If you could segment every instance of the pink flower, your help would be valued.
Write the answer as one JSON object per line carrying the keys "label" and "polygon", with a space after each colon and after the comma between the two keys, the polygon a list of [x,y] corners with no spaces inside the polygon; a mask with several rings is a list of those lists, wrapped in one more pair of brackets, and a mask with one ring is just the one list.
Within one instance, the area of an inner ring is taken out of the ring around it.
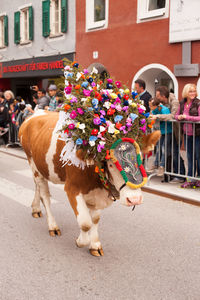
{"label": "pink flower", "polygon": [[72,123],[68,125],[68,128],[71,130],[73,130],[75,127],[76,126]]}
{"label": "pink flower", "polygon": [[99,144],[98,143],[97,150],[99,152],[103,151],[101,150],[104,149],[104,143],[103,145]]}
{"label": "pink flower", "polygon": [[84,96],[88,97],[89,95],[90,97],[91,92],[92,91],[88,90],[84,89],[83,92]]}
{"label": "pink flower", "polygon": [[101,123],[101,122],[100,118],[95,118],[94,117],[93,122],[95,125],[100,125]]}
{"label": "pink flower", "polygon": [[84,113],[83,109],[81,108],[77,108],[77,112],[81,115],[85,114]]}
{"label": "pink flower", "polygon": [[146,124],[141,127],[139,129],[145,133],[146,129]]}
{"label": "pink flower", "polygon": [[121,86],[121,82],[120,81],[116,81],[115,83],[118,88],[122,87]]}
{"label": "pink flower", "polygon": [[69,101],[72,103],[77,103],[77,101],[78,101],[76,97],[71,97],[73,98]]}
{"label": "pink flower", "polygon": [[72,90],[72,86],[68,86],[64,88],[66,89],[65,90],[66,94],[70,94]]}
{"label": "pink flower", "polygon": [[121,100],[117,97],[115,100],[114,104],[119,103],[121,103]]}
{"label": "pink flower", "polygon": [[140,115],[141,114],[144,112],[144,109],[140,107],[138,107],[138,111]]}
{"label": "pink flower", "polygon": [[83,70],[84,74],[88,74],[90,72],[86,69]]}
{"label": "pink flower", "polygon": [[107,81],[108,83],[112,83],[114,81],[110,78],[108,78]]}
{"label": "pink flower", "polygon": [[75,110],[73,110],[70,114],[70,118],[73,119],[75,119],[77,116],[77,114]]}

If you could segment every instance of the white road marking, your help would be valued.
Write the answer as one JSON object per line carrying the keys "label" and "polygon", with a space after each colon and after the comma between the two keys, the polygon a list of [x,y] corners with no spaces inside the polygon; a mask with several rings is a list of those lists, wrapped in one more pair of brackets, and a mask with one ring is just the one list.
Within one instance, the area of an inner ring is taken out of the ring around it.
{"label": "white road marking", "polygon": [[[15,183],[4,178],[0,177],[0,194],[17,202],[27,207],[31,207],[32,202],[34,197],[34,191],[23,186],[16,184]],[[58,203],[56,200],[51,198],[51,203]]]}
{"label": "white road marking", "polygon": [[[33,178],[31,169],[29,168],[27,169],[22,170],[18,170],[12,171],[15,173],[29,178]],[[64,191],[64,185],[62,184],[54,184],[50,182],[48,182],[50,187],[57,188],[63,191]]]}

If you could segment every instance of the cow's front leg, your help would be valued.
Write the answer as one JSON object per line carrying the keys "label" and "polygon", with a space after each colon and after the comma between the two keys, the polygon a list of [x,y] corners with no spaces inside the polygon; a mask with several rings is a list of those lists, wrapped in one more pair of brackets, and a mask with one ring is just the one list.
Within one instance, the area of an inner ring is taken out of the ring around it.
{"label": "cow's front leg", "polygon": [[92,226],[92,221],[89,210],[82,195],[81,194],[77,196],[76,197],[77,207],[76,205],[77,212],[77,221],[79,225],[80,229],[80,234],[76,241],[76,243],[78,247],[82,247],[86,246],[90,244],[90,239],[89,232]]}
{"label": "cow's front leg", "polygon": [[90,253],[95,256],[102,256],[104,255],[101,243],[99,239],[98,229],[98,225],[100,218],[100,214],[101,210],[92,210],[91,208],[90,213],[92,220],[93,223],[91,228],[90,231],[90,243],[89,250],[90,248]]}

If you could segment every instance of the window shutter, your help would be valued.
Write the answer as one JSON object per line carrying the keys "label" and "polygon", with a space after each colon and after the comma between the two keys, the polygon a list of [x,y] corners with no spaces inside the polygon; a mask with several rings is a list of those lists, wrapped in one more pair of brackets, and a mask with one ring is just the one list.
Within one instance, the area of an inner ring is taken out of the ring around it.
{"label": "window shutter", "polygon": [[14,40],[15,44],[19,44],[20,42],[20,12],[18,11],[19,12],[15,12],[14,15]]}
{"label": "window shutter", "polygon": [[31,40],[33,40],[34,29],[33,16],[34,18],[33,13],[33,8],[31,5],[29,8],[29,40],[33,41]]}
{"label": "window shutter", "polygon": [[8,16],[6,16],[8,15],[4,16],[4,45],[7,46],[8,46]]}
{"label": "window shutter", "polygon": [[67,20],[68,14],[68,0],[61,0],[61,30],[62,32],[66,32],[67,31],[68,19]]}
{"label": "window shutter", "polygon": [[44,37],[48,37],[50,33],[50,1],[48,0],[46,0],[42,2],[42,11],[43,19],[42,17],[43,23],[43,35]]}

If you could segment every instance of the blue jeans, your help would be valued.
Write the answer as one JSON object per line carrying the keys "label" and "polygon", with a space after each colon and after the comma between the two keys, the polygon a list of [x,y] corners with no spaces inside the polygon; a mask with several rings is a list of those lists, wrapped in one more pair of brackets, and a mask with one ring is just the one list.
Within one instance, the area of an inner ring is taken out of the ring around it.
{"label": "blue jeans", "polygon": [[[162,134],[159,142],[160,142],[160,148],[158,143],[157,147],[156,145],[156,158],[154,164],[156,166],[160,166],[165,167],[165,156],[167,157],[171,155],[171,142],[172,134],[170,133],[166,134],[168,135]],[[166,148],[165,145],[165,139],[166,141]]]}
{"label": "blue jeans", "polygon": [[[187,151],[188,169],[188,176],[193,176],[191,177],[200,176],[200,136],[196,136],[194,139],[195,144],[194,147],[194,157],[193,154],[193,136],[184,135],[184,139],[185,149],[187,144]],[[197,170],[197,175],[196,173]],[[194,169],[193,167],[194,165]]]}

